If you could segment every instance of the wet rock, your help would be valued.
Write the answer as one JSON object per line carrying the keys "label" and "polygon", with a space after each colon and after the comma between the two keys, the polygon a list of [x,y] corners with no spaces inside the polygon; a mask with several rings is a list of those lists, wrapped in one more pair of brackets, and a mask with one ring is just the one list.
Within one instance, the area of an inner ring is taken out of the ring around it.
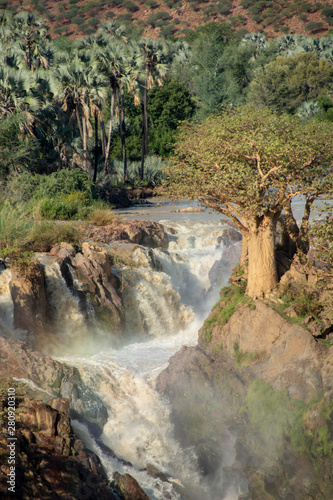
{"label": "wet rock", "polygon": [[168,248],[168,239],[163,226],[156,222],[140,220],[131,220],[133,221],[115,222],[110,225],[102,227],[94,228],[88,232],[87,237],[94,241],[108,243],[115,241],[123,240],[152,248],[160,247],[164,248]]}
{"label": "wet rock", "polygon": [[[14,469],[10,470],[8,462],[8,441],[4,425],[0,430],[0,454],[3,458],[0,468],[0,498],[19,498],[23,500],[34,498],[42,500],[52,500],[56,498],[65,498],[69,500],[76,500],[80,498],[88,498],[92,500],[119,500],[107,486],[108,480],[98,457],[93,453],[85,448],[82,442],[76,438],[71,428],[69,417],[48,405],[26,398],[22,399],[17,393],[16,404],[17,424],[15,434],[16,439],[14,443],[15,461]],[[15,493],[8,491],[8,478],[11,471]],[[54,404],[60,404],[64,409],[66,405],[64,400],[53,400]],[[68,425],[58,426],[65,418]],[[3,419],[2,409],[0,414]]]}
{"label": "wet rock", "polygon": [[39,263],[33,263],[29,265],[29,272],[26,273],[18,271],[15,267],[12,267],[11,275],[10,288],[11,295],[14,307],[14,324],[15,328],[25,330],[32,334],[39,334],[52,329],[49,320],[49,309],[46,296],[45,283],[45,275],[43,266]]}
{"label": "wet rock", "polygon": [[116,278],[112,275],[110,258],[106,250],[99,245],[89,242],[82,243],[82,253],[77,253],[72,261],[73,266],[79,279],[84,286],[90,298],[91,303],[97,308],[97,316],[99,320],[115,334],[121,335],[124,325],[124,309],[120,298],[115,289]]}
{"label": "wet rock", "polygon": [[169,482],[168,477],[162,472],[158,470],[155,466],[151,464],[147,464],[146,466],[146,470],[149,475],[155,478],[159,478],[161,481],[165,482]]}
{"label": "wet rock", "polygon": [[59,244],[52,248],[50,255],[56,257],[59,263],[61,271],[67,285],[74,295],[79,298],[81,309],[86,316],[86,320],[89,321],[88,312],[89,309],[88,304],[93,304],[97,321],[112,334],[121,335],[124,325],[124,309],[120,298],[117,292],[119,288],[119,279],[112,273],[111,266],[111,258],[105,248],[93,242],[82,242],[81,251],[77,251],[74,247],[65,243]]}
{"label": "wet rock", "polygon": [[122,475],[117,472],[115,472],[113,476],[114,482],[118,490],[121,494],[125,500],[149,500],[149,498],[139,485],[135,479],[131,475],[127,474]]}
{"label": "wet rock", "polygon": [[[25,343],[0,337],[0,351],[1,355],[0,372],[0,376],[12,377],[29,380],[45,392],[38,393],[44,395],[43,402],[49,401],[52,397],[61,397],[69,399],[70,411],[71,417],[85,421],[90,427],[93,432],[100,434],[103,427],[107,420],[107,412],[101,401],[83,382],[77,369],[58,362],[54,360],[49,356],[44,355],[27,347]],[[60,410],[66,406],[66,402],[61,404],[57,399],[56,406]]]}
{"label": "wet rock", "polygon": [[[268,415],[263,413],[259,423],[252,428],[250,418],[244,410],[249,410],[247,396],[257,389],[262,397],[276,401],[288,391],[290,402],[298,400],[311,404],[314,400],[319,401],[304,418],[304,427],[298,428],[303,440],[313,436],[309,450],[320,449],[321,433],[332,428],[329,413],[333,391],[333,348],[315,340],[310,332],[298,325],[291,324],[264,303],[256,301],[250,306],[241,303],[226,324],[219,324],[218,310],[213,310],[205,325],[199,333],[199,347],[184,347],[170,359],[169,365],[158,377],[158,390],[169,397],[173,408],[173,419],[178,439],[186,446],[194,446],[198,457],[200,469],[212,479],[211,494],[218,498],[219,491],[214,489],[215,473],[219,478],[221,468],[229,473],[223,476],[224,480],[231,478],[231,484],[239,484],[246,498],[295,498],[308,497],[321,483],[322,499],[329,500],[332,496],[332,483],[333,471],[329,455],[318,451],[317,459],[312,461],[312,451],[298,454],[292,447],[289,439],[284,440],[283,435],[290,430],[283,421],[281,406],[276,406],[270,418],[274,421],[272,431],[268,429],[269,439],[261,430]],[[230,468],[225,469],[226,456],[233,453],[232,449],[236,455]],[[250,412],[256,412],[261,404],[266,405],[266,400],[258,400]],[[211,328],[207,335],[207,325]]]}

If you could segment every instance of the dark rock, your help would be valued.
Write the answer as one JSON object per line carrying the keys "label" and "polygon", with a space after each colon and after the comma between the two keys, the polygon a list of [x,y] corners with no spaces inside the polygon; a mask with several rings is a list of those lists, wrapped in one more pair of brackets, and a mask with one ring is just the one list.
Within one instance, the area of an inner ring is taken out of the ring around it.
{"label": "dark rock", "polygon": [[147,464],[146,466],[146,470],[149,475],[155,478],[159,478],[161,481],[165,482],[169,482],[168,477],[162,472],[158,470],[155,466],[151,464]]}
{"label": "dark rock", "polygon": [[[72,417],[86,422],[95,433],[100,434],[103,427],[107,420],[107,412],[101,401],[83,382],[77,369],[55,361],[50,356],[46,356],[27,347],[25,343],[0,337],[0,349],[1,355],[0,376],[12,377],[29,380],[48,393],[58,397],[69,398],[70,412]],[[67,404],[56,402],[57,408],[61,409]],[[52,402],[54,405],[54,398]]]}
{"label": "dark rock", "polygon": [[[67,416],[68,425],[59,428],[59,424],[65,415],[39,401],[16,397],[17,424],[15,431],[16,438],[14,447],[15,453],[14,477],[15,493],[8,491],[8,474],[13,471],[8,462],[9,452],[7,436],[4,425],[0,430],[0,455],[3,459],[0,469],[0,498],[17,498],[24,500],[36,499],[45,500],[52,500],[56,498],[65,498],[69,500],[76,500],[82,498],[88,498],[92,500],[119,500],[107,486],[108,480],[98,457],[93,453],[85,448],[81,441],[76,438],[70,426],[70,421]],[[64,408],[67,404],[62,400],[57,403]]]}
{"label": "dark rock", "polygon": [[135,479],[131,475],[127,474],[122,475],[117,472],[115,472],[113,476],[114,481],[117,489],[121,494],[125,500],[149,500],[149,498],[139,485]]}

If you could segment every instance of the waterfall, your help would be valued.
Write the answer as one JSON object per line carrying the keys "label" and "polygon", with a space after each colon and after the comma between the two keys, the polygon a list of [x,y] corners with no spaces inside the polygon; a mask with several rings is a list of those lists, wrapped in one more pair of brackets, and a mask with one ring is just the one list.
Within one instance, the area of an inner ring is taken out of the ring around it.
{"label": "waterfall", "polygon": [[[126,337],[129,343],[117,349],[112,341],[112,332],[103,331],[96,326],[93,308],[87,301],[85,311],[78,299],[67,286],[58,264],[53,260],[44,259],[46,285],[55,331],[43,338],[40,347],[43,352],[55,356],[61,361],[78,368],[83,382],[100,397],[108,412],[108,418],[98,442],[81,422],[72,422],[75,430],[89,448],[99,455],[110,478],[115,471],[132,474],[144,489],[151,500],[179,500],[187,498],[183,486],[192,500],[210,499],[207,487],[203,486],[197,466],[197,460],[193,448],[183,449],[175,439],[170,417],[171,409],[168,403],[155,389],[155,378],[166,366],[170,357],[183,345],[196,345],[198,330],[218,295],[218,289],[212,290],[210,272],[214,264],[221,259],[226,248],[223,233],[227,226],[220,223],[219,219],[199,220],[197,216],[195,220],[160,221],[168,228],[169,250],[153,249],[151,263],[134,268],[112,269],[121,277],[122,283],[121,297],[126,311]],[[12,332],[12,304],[8,285],[10,277],[7,270],[1,273],[1,295],[0,310],[2,321],[0,328]],[[149,476],[145,470],[147,464],[151,464],[169,476],[169,483]],[[236,262],[229,262],[218,283],[220,287],[226,283],[230,274],[230,267]],[[235,259],[239,249],[235,247]]]}
{"label": "waterfall", "polygon": [[[117,350],[111,346],[88,358],[66,357],[60,359],[77,367],[84,382],[98,394],[108,411],[108,419],[100,439],[103,446],[94,439],[82,424],[76,423],[76,429],[85,443],[99,455],[111,479],[114,471],[131,473],[145,490],[151,500],[177,499],[184,498],[176,487],[178,482],[183,483],[191,499],[200,500],[209,497],[208,487],[202,485],[197,467],[197,460],[193,449],[182,449],[173,436],[173,427],[170,420],[171,409],[166,401],[155,389],[155,379],[173,354],[183,345],[196,345],[197,332],[217,295],[211,292],[210,271],[214,263],[220,260],[224,250],[223,235],[224,226],[215,222],[198,223],[194,224],[189,220],[171,224],[164,222],[169,228],[169,250],[153,249],[153,262],[159,262],[159,266],[132,268],[125,268],[122,277],[122,298],[126,312],[127,331],[131,342]],[[144,469],[150,463],[172,477],[169,484],[148,476]],[[231,269],[227,269],[221,280],[222,285],[227,281]],[[103,445],[111,449],[120,461],[106,452]]]}

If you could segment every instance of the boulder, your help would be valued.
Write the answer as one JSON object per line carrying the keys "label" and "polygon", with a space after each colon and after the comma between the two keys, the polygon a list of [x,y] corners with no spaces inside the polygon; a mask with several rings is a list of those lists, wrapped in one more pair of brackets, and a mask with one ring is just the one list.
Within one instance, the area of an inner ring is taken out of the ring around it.
{"label": "boulder", "polygon": [[11,280],[9,285],[14,307],[14,328],[28,331],[31,337],[35,334],[41,334],[51,329],[51,325],[49,319],[49,307],[47,300],[45,286],[45,275],[43,266],[39,262],[34,262],[29,265],[29,272],[27,273],[20,271],[15,267],[12,267],[11,274]]}
{"label": "boulder", "polygon": [[[41,402],[21,397],[17,393],[16,404],[17,425],[15,429],[15,441],[8,441],[5,425],[0,430],[0,454],[4,459],[0,465],[0,498],[19,498],[23,500],[34,498],[44,500],[52,500],[56,498],[65,498],[69,500],[76,500],[80,498],[88,498],[92,500],[120,500],[108,486],[108,480],[98,457],[92,452],[86,449],[82,442],[75,436],[71,428],[69,415]],[[14,459],[14,465],[8,463],[9,452],[8,443],[12,444],[11,455]],[[63,399],[51,402],[65,409],[67,405]],[[8,491],[8,479],[12,480],[14,490]],[[0,409],[0,417],[4,418],[4,409]]]}
{"label": "boulder", "polygon": [[120,474],[116,471],[113,476],[114,482],[116,488],[120,493],[123,496],[124,500],[149,500],[149,498],[139,485],[135,479],[129,474]]}
{"label": "boulder", "polygon": [[[6,339],[0,336],[0,349],[1,355],[0,372],[0,376],[29,380],[45,392],[38,392],[39,397],[43,396],[45,402],[53,395],[58,398],[59,397],[68,398],[69,402],[71,417],[85,421],[90,427],[92,431],[100,434],[104,425],[107,420],[107,411],[99,398],[83,382],[77,369],[56,361],[51,358],[29,348],[25,343],[11,339]],[[56,405],[59,410],[65,409],[66,402],[61,408],[58,399]]]}
{"label": "boulder", "polygon": [[163,226],[160,224],[155,222],[142,220],[130,220],[132,221],[116,222],[107,226],[93,228],[88,232],[87,237],[93,241],[107,243],[123,240],[133,243],[153,248],[161,247],[166,249],[168,246],[168,238]]}

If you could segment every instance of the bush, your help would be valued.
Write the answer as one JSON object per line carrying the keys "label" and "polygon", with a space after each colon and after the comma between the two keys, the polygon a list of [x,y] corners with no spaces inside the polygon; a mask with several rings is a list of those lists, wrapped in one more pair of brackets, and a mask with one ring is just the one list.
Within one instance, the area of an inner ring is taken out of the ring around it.
{"label": "bush", "polygon": [[67,195],[52,198],[48,197],[41,200],[37,206],[41,218],[46,219],[66,220],[75,219],[81,219],[86,217],[88,213],[88,208],[89,201],[82,192],[75,191]]}
{"label": "bush", "polygon": [[305,29],[313,33],[320,31],[323,29],[323,23],[321,22],[311,22],[305,26]]}
{"label": "bush", "polygon": [[96,206],[93,210],[91,214],[89,215],[88,219],[90,223],[96,226],[105,226],[113,223],[114,222],[119,222],[121,219],[118,215],[109,208],[105,208]]}
{"label": "bush", "polygon": [[83,234],[81,230],[71,224],[56,224],[53,222],[44,221],[34,224],[27,234],[27,238],[23,245],[25,249],[36,252],[49,252],[54,245],[58,243],[65,242],[73,244],[79,244],[83,236]]}
{"label": "bush", "polygon": [[32,225],[32,223],[29,218],[25,209],[21,205],[13,206],[8,202],[3,205],[0,214],[0,249],[2,250],[6,248],[17,248],[21,246],[27,235]]}
{"label": "bush", "polygon": [[154,0],[146,0],[145,5],[150,8],[153,9],[157,8],[160,5]]}
{"label": "bush", "polygon": [[73,24],[77,24],[78,26],[84,23],[85,21],[86,20],[82,17],[78,16],[77,17],[73,17],[71,21]]}
{"label": "bush", "polygon": [[333,17],[333,8],[330,6],[326,6],[321,12],[322,16],[327,17]]}
{"label": "bush", "polygon": [[63,35],[67,33],[68,29],[68,27],[66,26],[59,26],[54,28],[53,33],[56,34]]}
{"label": "bush", "polygon": [[100,21],[101,20],[97,17],[91,17],[93,18],[89,18],[87,22],[87,25],[92,26],[90,27],[95,27],[99,25]]}
{"label": "bush", "polygon": [[136,4],[129,0],[127,0],[123,2],[123,7],[130,11],[131,12],[135,12],[140,9],[139,8]]}

